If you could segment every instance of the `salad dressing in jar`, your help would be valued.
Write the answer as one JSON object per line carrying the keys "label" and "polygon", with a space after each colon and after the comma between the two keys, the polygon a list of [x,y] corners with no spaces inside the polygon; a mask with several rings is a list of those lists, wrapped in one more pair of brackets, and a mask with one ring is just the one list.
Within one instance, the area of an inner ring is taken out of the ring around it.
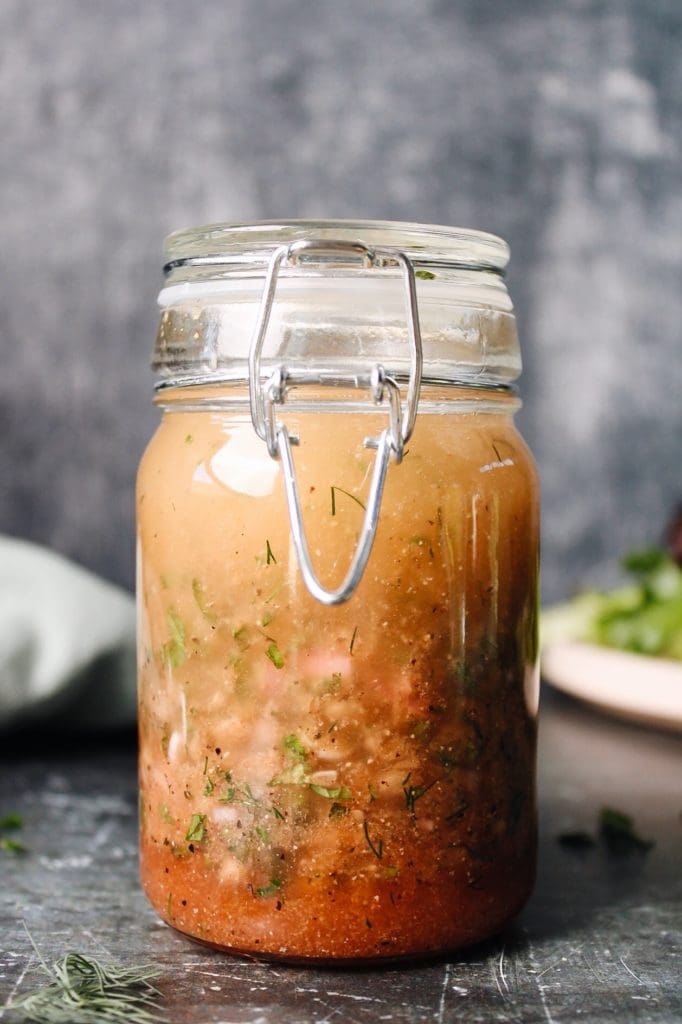
{"label": "salad dressing in jar", "polygon": [[447,952],[490,936],[521,908],[532,889],[536,851],[535,760],[537,674],[538,495],[533,461],[513,422],[520,362],[513,313],[502,275],[509,253],[503,241],[477,232],[415,225],[342,221],[207,227],[170,236],[155,359],[162,421],[142,460],[138,480],[139,699],[142,881],[152,905],[169,924],[199,941],[233,952],[288,960],[339,963],[389,961]]}

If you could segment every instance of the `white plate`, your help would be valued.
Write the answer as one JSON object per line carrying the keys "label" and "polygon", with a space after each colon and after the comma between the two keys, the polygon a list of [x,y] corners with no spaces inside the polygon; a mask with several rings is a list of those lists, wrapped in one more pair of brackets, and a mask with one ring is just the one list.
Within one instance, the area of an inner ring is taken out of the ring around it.
{"label": "white plate", "polygon": [[542,673],[547,682],[559,689],[609,712],[650,725],[682,731],[682,662],[629,653],[584,643],[568,642],[552,644],[543,649],[541,659]]}

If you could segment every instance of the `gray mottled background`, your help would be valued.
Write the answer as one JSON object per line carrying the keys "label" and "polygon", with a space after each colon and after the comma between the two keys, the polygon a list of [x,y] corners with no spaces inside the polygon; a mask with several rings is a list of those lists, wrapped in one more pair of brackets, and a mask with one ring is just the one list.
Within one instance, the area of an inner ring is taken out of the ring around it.
{"label": "gray mottled background", "polygon": [[524,341],[526,406],[520,423],[541,464],[545,507],[545,595],[555,599],[586,580],[606,579],[617,552],[656,539],[668,509],[681,494],[680,443],[682,436],[682,187],[682,3],[678,0],[343,0],[111,0],[1,0],[0,9],[1,260],[0,291],[0,529],[48,543],[119,582],[133,583],[133,477],[138,456],[155,424],[148,359],[155,326],[162,237],[173,228],[210,221],[312,216],[371,217],[442,222],[491,230],[509,239],[514,253],[510,279]]}

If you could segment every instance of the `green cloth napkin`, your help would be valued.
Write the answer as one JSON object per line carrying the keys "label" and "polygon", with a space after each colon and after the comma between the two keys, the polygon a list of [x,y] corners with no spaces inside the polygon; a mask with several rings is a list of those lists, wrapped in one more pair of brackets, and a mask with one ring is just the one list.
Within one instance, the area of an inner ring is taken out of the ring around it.
{"label": "green cloth napkin", "polygon": [[56,554],[35,544],[0,536],[0,730],[49,723],[62,729],[91,730],[124,726],[135,721],[135,609],[133,596]]}

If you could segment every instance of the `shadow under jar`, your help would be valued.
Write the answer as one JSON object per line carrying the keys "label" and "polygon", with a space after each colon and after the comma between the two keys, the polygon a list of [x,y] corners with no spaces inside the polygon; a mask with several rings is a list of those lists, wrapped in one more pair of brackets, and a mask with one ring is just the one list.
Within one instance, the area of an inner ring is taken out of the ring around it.
{"label": "shadow under jar", "polygon": [[395,960],[440,954],[489,937],[522,907],[533,886],[536,852],[535,754],[537,698],[538,493],[533,461],[512,420],[520,404],[512,385],[521,370],[515,323],[503,276],[509,250],[502,240],[478,232],[418,225],[321,221],[207,227],[170,236],[154,365],[161,379],[156,398],[163,419],[142,460],[138,481],[139,693],[142,881],[157,912],[177,930],[220,949],[272,958],[333,963]]}

